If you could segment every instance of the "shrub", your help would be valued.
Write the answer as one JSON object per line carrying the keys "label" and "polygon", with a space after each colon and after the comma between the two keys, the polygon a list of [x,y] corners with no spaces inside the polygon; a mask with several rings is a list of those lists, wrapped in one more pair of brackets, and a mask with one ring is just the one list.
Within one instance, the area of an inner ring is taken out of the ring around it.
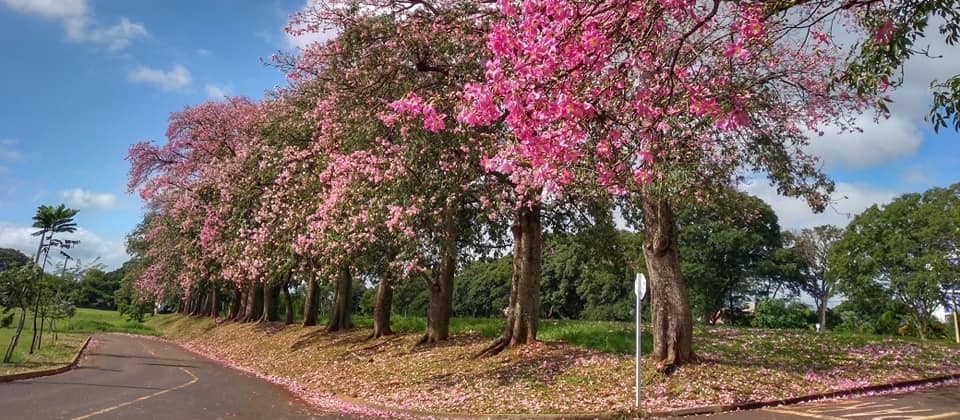
{"label": "shrub", "polygon": [[766,300],[758,302],[751,324],[753,327],[762,328],[805,329],[811,328],[816,321],[816,316],[810,308],[803,304],[795,301],[790,302],[780,299]]}
{"label": "shrub", "polygon": [[11,326],[13,322],[14,315],[14,311],[10,311],[8,310],[6,314],[4,314],[0,320],[0,328],[6,328]]}

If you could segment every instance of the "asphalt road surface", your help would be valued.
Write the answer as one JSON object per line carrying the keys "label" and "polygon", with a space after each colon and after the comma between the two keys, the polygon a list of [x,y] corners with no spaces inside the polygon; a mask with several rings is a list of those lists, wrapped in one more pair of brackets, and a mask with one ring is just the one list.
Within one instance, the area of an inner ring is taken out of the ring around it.
{"label": "asphalt road surface", "polygon": [[227,368],[168,343],[125,335],[104,334],[94,337],[99,342],[90,346],[78,368],[62,374],[0,384],[0,419],[66,419],[70,420],[145,419],[177,420],[182,419],[344,419],[356,417],[317,412],[285,390],[248,374]]}
{"label": "asphalt road surface", "polygon": [[831,420],[940,420],[952,419],[960,420],[960,386],[952,385],[933,388],[903,394],[876,396],[802,404],[747,411],[727,413],[709,416],[703,416],[704,420],[731,420],[735,419],[752,420],[808,420],[812,419]]}

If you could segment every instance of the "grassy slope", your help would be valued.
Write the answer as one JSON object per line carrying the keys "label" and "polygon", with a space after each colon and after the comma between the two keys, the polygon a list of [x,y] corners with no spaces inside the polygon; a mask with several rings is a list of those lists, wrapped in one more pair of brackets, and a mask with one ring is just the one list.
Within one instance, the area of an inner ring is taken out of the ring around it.
{"label": "grassy slope", "polygon": [[[307,396],[320,395],[327,391],[396,407],[435,411],[482,413],[524,412],[529,413],[584,412],[627,410],[632,404],[633,364],[632,360],[633,332],[629,324],[552,321],[544,322],[538,345],[512,350],[493,358],[475,360],[470,357],[486,345],[499,330],[502,320],[455,319],[451,328],[457,332],[449,344],[428,348],[413,348],[420,335],[412,332],[380,340],[368,340],[369,328],[359,328],[343,333],[327,334],[319,327],[284,326],[280,324],[224,324],[216,327],[209,318],[193,319],[169,315],[155,318],[149,324],[193,348],[236,365],[279,377],[285,383],[295,382]],[[818,335],[800,331],[776,331],[717,327],[696,329],[695,346],[700,362],[684,366],[668,378],[654,373],[655,367],[649,360],[644,363],[644,404],[647,409],[665,409],[791,397],[878,383],[960,373],[960,350],[956,346],[865,336]],[[395,326],[401,331],[415,331],[423,320],[398,318]],[[359,317],[357,324],[366,325],[369,320]]]}
{"label": "grassy slope", "polygon": [[[32,319],[30,315],[26,318],[24,328],[12,358],[12,363],[0,364],[0,375],[55,368],[71,362],[74,356],[90,333],[107,331],[143,334],[156,334],[155,330],[140,323],[127,321],[118,312],[92,309],[78,308],[74,318],[57,321],[57,341],[48,331],[44,331],[41,348],[33,354],[28,354],[32,335]],[[17,313],[12,327],[0,328],[0,352],[5,351],[15,330]]]}

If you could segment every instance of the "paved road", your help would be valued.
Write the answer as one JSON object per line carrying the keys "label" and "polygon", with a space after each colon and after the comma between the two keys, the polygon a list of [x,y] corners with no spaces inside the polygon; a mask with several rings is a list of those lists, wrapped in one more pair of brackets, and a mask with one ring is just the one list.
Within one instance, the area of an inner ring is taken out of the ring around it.
{"label": "paved road", "polygon": [[877,396],[794,405],[781,407],[704,416],[704,420],[731,420],[735,419],[752,420],[807,420],[811,419],[832,420],[931,420],[960,419],[960,386],[953,385],[894,395]]}
{"label": "paved road", "polygon": [[154,340],[114,334],[105,334],[94,337],[99,342],[88,349],[78,368],[59,375],[0,384],[0,419],[66,419],[70,420],[145,419],[345,419],[353,416],[318,413],[283,389],[252,376],[227,368],[170,344]]}

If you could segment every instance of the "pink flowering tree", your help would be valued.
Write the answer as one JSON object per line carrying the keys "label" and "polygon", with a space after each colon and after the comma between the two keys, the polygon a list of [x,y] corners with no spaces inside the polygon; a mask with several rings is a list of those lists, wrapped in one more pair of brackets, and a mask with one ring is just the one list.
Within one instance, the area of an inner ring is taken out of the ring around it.
{"label": "pink flowering tree", "polygon": [[678,258],[675,207],[709,197],[748,173],[765,174],[783,195],[805,197],[814,209],[824,209],[833,186],[819,170],[817,161],[803,152],[809,136],[827,125],[846,128],[865,100],[833,81],[844,63],[828,29],[847,20],[851,13],[826,2],[754,2],[671,0],[644,2],[625,0],[499,0],[497,4],[501,15],[488,32],[485,80],[464,87],[465,104],[457,119],[473,127],[504,123],[511,135],[497,137],[497,152],[484,161],[487,169],[503,174],[525,191],[543,190],[548,197],[573,194],[618,196],[626,214],[634,216],[644,233],[643,250],[650,279],[654,358],[665,371],[692,359],[692,316]]}
{"label": "pink flowering tree", "polygon": [[350,256],[350,266],[364,265],[378,277],[374,337],[389,329],[389,295],[392,281],[425,278],[429,289],[428,325],[422,343],[447,340],[452,306],[453,278],[463,246],[472,239],[476,217],[487,186],[478,161],[486,144],[479,140],[480,130],[462,130],[452,119],[458,100],[456,93],[463,82],[479,77],[479,57],[483,50],[482,33],[468,17],[477,14],[476,6],[468,3],[395,1],[317,2],[312,8],[294,16],[288,29],[293,33],[335,29],[339,35],[331,42],[313,44],[294,60],[280,56],[294,84],[302,91],[313,91],[317,101],[309,112],[316,121],[316,146],[326,165],[319,178],[326,190],[308,219],[309,226],[297,242],[316,257]]}

